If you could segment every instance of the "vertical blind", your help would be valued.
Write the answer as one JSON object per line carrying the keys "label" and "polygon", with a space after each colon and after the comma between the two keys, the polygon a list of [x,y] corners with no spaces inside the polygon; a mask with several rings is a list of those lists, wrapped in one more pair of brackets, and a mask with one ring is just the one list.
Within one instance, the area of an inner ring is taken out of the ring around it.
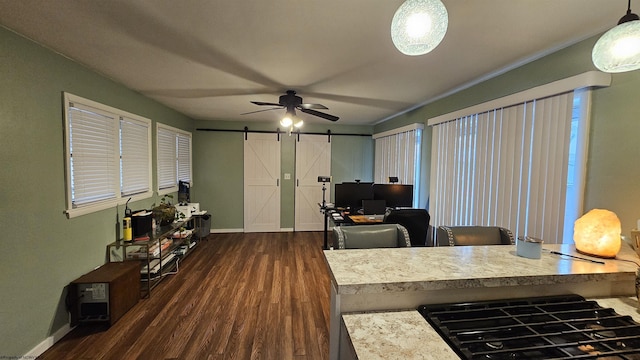
{"label": "vertical blind", "polygon": [[518,235],[528,235],[540,238],[549,243],[561,242],[563,230],[567,168],[571,127],[573,96],[573,92],[525,102],[515,105],[460,117],[455,120],[438,124],[433,127],[430,215],[434,226],[445,225],[477,225],[506,227]]}
{"label": "vertical blind", "polygon": [[374,183],[387,183],[390,176],[397,176],[402,184],[417,184],[418,182],[416,177],[419,176],[419,168],[421,148],[421,128],[417,128],[406,131],[403,131],[385,136],[375,137],[375,150]]}

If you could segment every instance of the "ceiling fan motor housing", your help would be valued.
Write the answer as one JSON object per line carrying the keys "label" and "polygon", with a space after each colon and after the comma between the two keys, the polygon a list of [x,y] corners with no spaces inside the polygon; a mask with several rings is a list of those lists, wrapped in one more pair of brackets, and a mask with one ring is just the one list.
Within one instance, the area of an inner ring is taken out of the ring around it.
{"label": "ceiling fan motor housing", "polygon": [[292,90],[288,90],[285,95],[281,95],[279,98],[279,104],[284,105],[287,109],[291,109],[301,105],[302,103],[302,98],[298,96],[295,96],[296,92]]}

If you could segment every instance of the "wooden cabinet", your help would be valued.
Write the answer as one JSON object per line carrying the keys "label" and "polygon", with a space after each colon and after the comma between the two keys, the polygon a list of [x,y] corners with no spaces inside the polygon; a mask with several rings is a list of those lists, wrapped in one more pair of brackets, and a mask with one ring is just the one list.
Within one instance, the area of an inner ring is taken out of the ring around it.
{"label": "wooden cabinet", "polygon": [[139,265],[131,262],[123,262],[119,263],[108,263],[84,275],[70,283],[68,290],[68,297],[71,316],[71,325],[75,327],[78,323],[97,322],[107,322],[111,325],[124,315],[127,311],[137,303],[140,298],[140,284]]}

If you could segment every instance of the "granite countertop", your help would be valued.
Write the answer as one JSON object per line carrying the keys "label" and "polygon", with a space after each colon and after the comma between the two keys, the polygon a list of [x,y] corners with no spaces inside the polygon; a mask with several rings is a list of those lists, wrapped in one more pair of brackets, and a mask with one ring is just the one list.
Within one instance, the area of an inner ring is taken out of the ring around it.
{"label": "granite countertop", "polygon": [[[629,281],[634,278],[639,260],[634,250],[628,244],[624,244],[616,259],[604,259],[604,264],[553,254],[543,250],[541,259],[532,259],[516,256],[516,245],[470,246],[449,247],[373,249],[324,250],[325,258],[338,294],[360,294],[371,293],[476,288],[488,288],[502,286],[522,286],[595,281]],[[576,256],[587,257],[576,252],[574,247],[569,245],[544,245],[543,249],[556,251]]]}
{"label": "granite countertop", "polygon": [[[392,358],[434,360],[460,359],[451,348],[416,310],[377,312],[353,314],[344,314],[342,317],[354,350],[358,358],[371,360]],[[611,307],[618,313],[622,315],[630,315],[635,321],[640,322],[640,312],[637,299],[633,297],[617,297],[589,299],[595,300],[603,307]]]}

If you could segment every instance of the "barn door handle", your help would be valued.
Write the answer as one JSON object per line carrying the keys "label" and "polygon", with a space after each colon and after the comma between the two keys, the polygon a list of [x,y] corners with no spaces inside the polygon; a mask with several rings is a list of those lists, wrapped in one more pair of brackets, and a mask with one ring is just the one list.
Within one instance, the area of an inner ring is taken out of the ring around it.
{"label": "barn door handle", "polygon": [[279,177],[277,180],[277,187],[279,187]]}

